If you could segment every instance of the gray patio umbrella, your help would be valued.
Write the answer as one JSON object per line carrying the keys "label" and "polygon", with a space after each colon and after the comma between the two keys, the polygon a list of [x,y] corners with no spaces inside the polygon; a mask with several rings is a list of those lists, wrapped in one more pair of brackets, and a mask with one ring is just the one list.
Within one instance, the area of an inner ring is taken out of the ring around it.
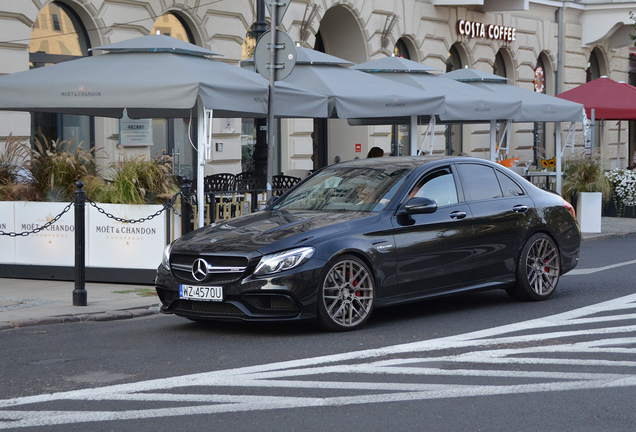
{"label": "gray patio umbrella", "polygon": [[[432,93],[396,82],[360,72],[348,67],[354,64],[346,60],[314,50],[296,46],[297,60],[294,69],[284,82],[321,94],[329,97],[328,118],[355,119],[366,119],[357,124],[374,124],[374,119],[385,124],[396,118],[409,118],[412,124],[416,122],[417,115],[425,114],[431,116],[440,115],[444,110],[444,94]],[[242,67],[254,70],[253,58],[241,63]],[[416,147],[415,134],[411,134],[411,146]]]}
{"label": "gray patio umbrella", "polygon": [[[206,58],[217,53],[166,36],[152,35],[95,48],[106,53],[0,77],[0,110],[62,113],[121,118],[124,107],[131,118],[144,118],[189,117],[199,98],[205,108],[214,110],[217,117],[255,117],[267,115],[268,82],[261,77],[220,61]],[[283,84],[278,87],[274,110],[277,117],[311,117],[324,116],[327,108],[325,96]]]}
{"label": "gray patio umbrella", "polygon": [[[442,122],[447,123],[495,122],[497,120],[506,119],[520,110],[521,102],[512,98],[503,98],[484,90],[479,89],[431,74],[431,72],[440,70],[404,58],[392,56],[382,58],[354,66],[352,68],[419,89],[423,90],[432,95],[445,95],[444,111],[437,116],[423,115],[418,115],[418,123],[428,122],[428,126],[422,145],[430,134],[430,152],[434,145],[434,129],[438,119]],[[369,123],[369,120],[355,119],[349,124],[358,124]],[[417,143],[411,142],[411,154],[417,152]],[[396,123],[409,123],[409,118],[397,119]],[[383,119],[378,121],[386,123],[388,119]],[[416,123],[411,119],[412,129]]]}
{"label": "gray patio umbrella", "polygon": [[[203,203],[203,176],[205,139],[210,137],[212,112],[218,117],[263,117],[267,115],[269,83],[260,76],[208,57],[217,53],[165,36],[151,35],[96,48],[107,53],[0,77],[0,110],[61,113],[121,118],[125,108],[130,118],[199,117],[198,150],[199,155],[197,188],[198,202]],[[276,85],[275,115],[281,117],[319,117],[327,115],[327,97],[285,84]],[[200,205],[198,221],[203,221],[203,206]]]}
{"label": "gray patio umbrella", "polygon": [[444,111],[444,95],[415,90],[411,87],[367,74],[342,66],[353,64],[345,60],[307,48],[297,47],[297,61],[294,70],[284,81],[297,87],[303,88],[329,97],[329,117],[346,118],[364,118],[408,116],[422,114],[436,115]]}
{"label": "gray patio umbrella", "polygon": [[[562,121],[571,122],[570,133],[574,140],[574,122],[583,121],[583,115],[584,109],[583,105],[540,93],[535,92],[507,84],[507,79],[491,74],[471,69],[463,69],[444,74],[448,78],[466,83],[472,86],[490,91],[501,96],[519,98],[522,102],[521,111],[511,119],[515,122],[557,122],[557,129]],[[556,133],[556,177],[557,191],[561,191],[561,159],[562,155],[561,142],[561,133]]]}
{"label": "gray patio umbrella", "polygon": [[[289,76],[282,81],[298,88],[302,88],[328,97],[328,118],[374,118],[401,117],[422,114],[436,115],[444,111],[444,94],[430,94],[422,90],[415,90],[408,86],[356,71],[348,67],[354,63],[322,52],[297,46],[297,58],[295,67]],[[242,67],[253,71],[255,66],[252,58],[241,62]]]}
{"label": "gray patio umbrella", "polygon": [[583,105],[540,93],[507,84],[508,79],[492,74],[466,68],[450,72],[442,76],[473,86],[479,89],[489,91],[503,98],[513,98],[521,101],[521,109],[517,114],[510,117],[514,122],[577,122],[582,121],[582,113]]}
{"label": "gray patio umbrella", "polygon": [[352,68],[413,87],[422,89],[433,95],[445,95],[444,110],[439,116],[441,122],[460,122],[464,123],[508,119],[513,115],[517,115],[521,108],[521,101],[510,97],[502,97],[486,90],[478,89],[462,83],[446,79],[439,75],[434,75],[430,73],[439,70],[407,59],[391,56],[352,66]]}

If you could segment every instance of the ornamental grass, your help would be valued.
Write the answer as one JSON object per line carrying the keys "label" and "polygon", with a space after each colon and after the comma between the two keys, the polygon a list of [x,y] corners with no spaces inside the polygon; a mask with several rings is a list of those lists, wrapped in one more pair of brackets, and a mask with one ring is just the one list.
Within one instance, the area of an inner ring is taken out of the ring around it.
{"label": "ornamental grass", "polygon": [[603,163],[598,152],[591,155],[581,154],[576,157],[566,160],[564,164],[563,175],[562,196],[571,203],[578,193],[585,192],[601,192],[603,196],[603,202],[607,202],[611,196],[611,189],[610,184],[604,173]]}
{"label": "ornamental grass", "polygon": [[86,151],[73,140],[69,141],[36,139],[32,149],[20,139],[9,135],[4,150],[0,152],[0,201],[32,201],[71,202],[76,188],[75,183],[80,179],[83,183],[87,198],[97,202],[124,204],[161,204],[179,191],[178,187],[172,174],[171,156],[161,155],[149,160],[141,155],[129,156],[120,148],[123,153],[119,160],[110,164],[108,173],[103,177],[99,171],[96,154],[100,150],[93,149]]}

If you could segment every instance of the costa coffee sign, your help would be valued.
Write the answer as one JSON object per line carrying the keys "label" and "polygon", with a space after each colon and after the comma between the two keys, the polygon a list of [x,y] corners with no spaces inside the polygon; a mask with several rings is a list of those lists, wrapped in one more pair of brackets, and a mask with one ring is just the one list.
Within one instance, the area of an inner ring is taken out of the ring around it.
{"label": "costa coffee sign", "polygon": [[462,35],[473,38],[484,38],[496,40],[501,40],[511,42],[516,40],[516,28],[512,27],[502,26],[490,24],[486,25],[482,23],[465,20],[459,20],[457,24],[457,28],[460,35]]}

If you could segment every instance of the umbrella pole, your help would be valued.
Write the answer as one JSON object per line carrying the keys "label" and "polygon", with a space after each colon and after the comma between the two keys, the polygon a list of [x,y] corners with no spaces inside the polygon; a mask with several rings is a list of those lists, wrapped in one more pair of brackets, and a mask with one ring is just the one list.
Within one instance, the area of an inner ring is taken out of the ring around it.
{"label": "umbrella pole", "polygon": [[417,147],[418,143],[417,136],[417,116],[411,116],[410,127],[410,131],[409,135],[410,139],[410,155],[416,155],[417,153]]}
{"label": "umbrella pole", "polygon": [[201,100],[199,100],[198,107],[197,142],[197,187],[196,191],[197,197],[197,207],[196,228],[200,228],[204,226],[205,194],[204,187],[205,165],[205,149],[209,142],[207,136],[211,136],[213,112],[209,109],[209,119]]}
{"label": "umbrella pole", "polygon": [[490,160],[494,162],[496,159],[496,121],[491,119],[490,124]]}
{"label": "umbrella pole", "polygon": [[561,127],[561,122],[555,122],[555,140],[556,172],[556,190],[555,192],[561,195],[562,185],[562,148],[561,140],[562,142]]}
{"label": "umbrella pole", "polygon": [[616,168],[621,168],[620,158],[621,142],[621,120],[619,120],[618,123],[618,141],[617,145],[616,164]]}

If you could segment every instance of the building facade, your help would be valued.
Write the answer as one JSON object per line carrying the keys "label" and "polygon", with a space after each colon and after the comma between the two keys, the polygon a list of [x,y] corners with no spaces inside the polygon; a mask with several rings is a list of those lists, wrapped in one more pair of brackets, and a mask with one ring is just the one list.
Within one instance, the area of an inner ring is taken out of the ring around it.
{"label": "building facade", "polygon": [[[512,85],[553,95],[604,75],[616,81],[628,81],[632,25],[629,12],[636,9],[636,2],[612,1],[450,0],[292,0],[279,27],[300,44],[359,64],[394,53],[445,72],[466,67],[507,77]],[[0,5],[0,76],[92,54],[91,48],[149,34],[167,34],[225,55],[219,60],[236,65],[253,53],[253,26],[257,16],[257,0],[54,0],[1,0]],[[176,173],[192,179],[194,155],[192,119],[152,119],[145,143],[128,143],[121,139],[119,120],[81,116],[0,112],[0,143],[10,134],[28,139],[60,139],[102,149],[103,165],[118,158],[122,151],[151,155],[162,152],[174,155]],[[370,148],[378,145],[388,154],[408,154],[408,134],[415,133],[423,139],[425,125],[412,132],[408,125],[351,126],[344,120],[289,119],[280,121],[274,172],[300,173],[342,160],[364,157]],[[214,141],[224,145],[214,146],[210,159],[206,161],[205,174],[248,171],[252,168],[256,123],[249,119],[217,119],[214,123]],[[433,154],[465,154],[489,158],[490,125],[437,125]],[[520,123],[513,126],[507,157],[519,157],[530,165],[554,155],[555,133],[561,133],[550,123]],[[617,122],[599,122],[595,131],[607,168],[627,166],[635,149],[626,122],[621,123],[620,140]],[[577,134],[576,146],[583,148],[582,133]]]}

